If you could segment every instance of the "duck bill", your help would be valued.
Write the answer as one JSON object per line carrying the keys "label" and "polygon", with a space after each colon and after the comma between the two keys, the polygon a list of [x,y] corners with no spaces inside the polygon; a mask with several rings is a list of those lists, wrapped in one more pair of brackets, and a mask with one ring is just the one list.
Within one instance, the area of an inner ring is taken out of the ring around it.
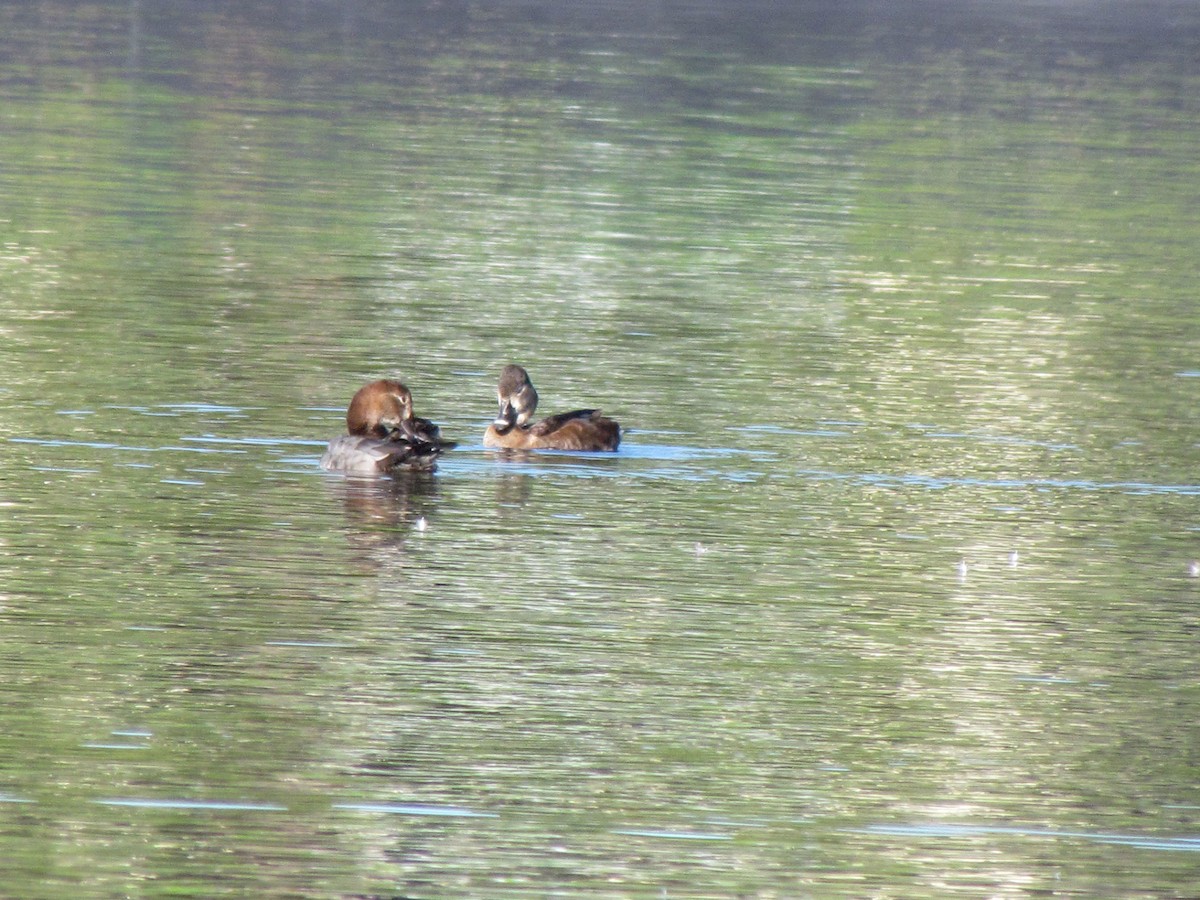
{"label": "duck bill", "polygon": [[517,420],[517,412],[511,401],[503,401],[500,405],[499,413],[493,421],[493,426],[498,432],[503,433],[507,431],[513,427]]}

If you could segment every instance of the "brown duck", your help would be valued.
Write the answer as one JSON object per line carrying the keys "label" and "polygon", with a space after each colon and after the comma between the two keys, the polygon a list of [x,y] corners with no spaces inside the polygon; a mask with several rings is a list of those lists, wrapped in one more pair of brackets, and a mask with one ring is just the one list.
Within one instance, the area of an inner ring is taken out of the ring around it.
{"label": "brown duck", "polygon": [[413,415],[411,394],[405,385],[395,380],[381,380],[365,385],[352,398],[346,417],[348,433],[332,440],[320,462],[323,468],[355,475],[377,475],[412,469],[431,470],[436,467],[436,457],[456,444],[441,439],[440,428],[427,419]]}
{"label": "brown duck", "polygon": [[533,424],[528,424],[537,408],[538,395],[526,371],[521,366],[509,365],[502,370],[497,390],[499,414],[486,430],[483,442],[486,447],[520,450],[548,449],[574,451],[616,451],[620,442],[620,427],[617,422],[601,415],[599,409],[585,409],[551,416]]}

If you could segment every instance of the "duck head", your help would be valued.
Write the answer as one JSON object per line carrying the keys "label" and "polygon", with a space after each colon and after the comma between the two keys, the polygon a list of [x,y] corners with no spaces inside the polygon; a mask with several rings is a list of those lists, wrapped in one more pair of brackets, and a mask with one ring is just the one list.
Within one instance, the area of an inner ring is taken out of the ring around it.
{"label": "duck head", "polygon": [[527,372],[521,366],[509,365],[502,370],[497,390],[499,412],[493,424],[497,432],[502,434],[515,426],[525,426],[535,413],[538,401],[538,396],[530,380]]}
{"label": "duck head", "polygon": [[[379,380],[366,385],[355,394],[348,409],[346,421],[349,434],[384,438],[393,434],[398,430],[405,434],[421,429],[413,425],[412,401],[410,392],[403,383],[393,380]],[[420,420],[430,427],[437,429],[425,420]]]}

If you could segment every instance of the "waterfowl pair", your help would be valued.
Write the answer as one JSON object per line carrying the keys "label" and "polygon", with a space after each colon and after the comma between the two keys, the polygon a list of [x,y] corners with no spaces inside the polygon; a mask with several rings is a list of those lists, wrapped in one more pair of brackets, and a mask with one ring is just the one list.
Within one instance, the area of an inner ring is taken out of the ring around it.
{"label": "waterfowl pair", "polygon": [[572,451],[616,451],[620,442],[620,427],[617,422],[602,415],[599,409],[584,409],[551,416],[529,425],[537,406],[538,396],[526,370],[516,365],[508,365],[502,371],[497,390],[499,414],[486,430],[483,443],[487,447],[518,450],[548,449]]}
{"label": "waterfowl pair", "polygon": [[[372,476],[406,470],[434,470],[437,457],[457,444],[442,440],[437,424],[413,414],[411,392],[397,380],[379,380],[363,386],[353,397],[346,414],[347,434],[332,439],[320,462],[322,468],[357,475]],[[525,369],[511,364],[503,369],[497,389],[499,414],[486,430],[483,443],[486,447],[515,450],[616,451],[620,442],[620,425],[594,409],[584,409],[551,416],[530,425],[539,397]]]}
{"label": "waterfowl pair", "polygon": [[442,440],[438,426],[413,414],[411,393],[405,385],[395,380],[379,380],[363,386],[353,397],[347,412],[347,434],[332,439],[320,462],[323,468],[353,475],[372,475],[389,474],[402,470],[434,470],[438,455],[454,447],[456,443]]}

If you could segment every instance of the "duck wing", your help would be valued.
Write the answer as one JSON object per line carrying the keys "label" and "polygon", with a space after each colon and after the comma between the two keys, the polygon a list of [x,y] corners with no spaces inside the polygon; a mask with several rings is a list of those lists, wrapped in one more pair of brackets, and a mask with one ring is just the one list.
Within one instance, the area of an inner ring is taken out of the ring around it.
{"label": "duck wing", "polygon": [[402,421],[389,435],[392,441],[407,443],[417,450],[439,452],[457,447],[456,442],[443,440],[440,433],[440,428],[428,419],[414,416],[410,419]]}
{"label": "duck wing", "polygon": [[581,409],[548,417],[528,427],[528,431],[530,435],[542,437],[552,434],[562,428],[569,422],[580,419],[595,419],[600,417],[601,410],[597,409]]}

